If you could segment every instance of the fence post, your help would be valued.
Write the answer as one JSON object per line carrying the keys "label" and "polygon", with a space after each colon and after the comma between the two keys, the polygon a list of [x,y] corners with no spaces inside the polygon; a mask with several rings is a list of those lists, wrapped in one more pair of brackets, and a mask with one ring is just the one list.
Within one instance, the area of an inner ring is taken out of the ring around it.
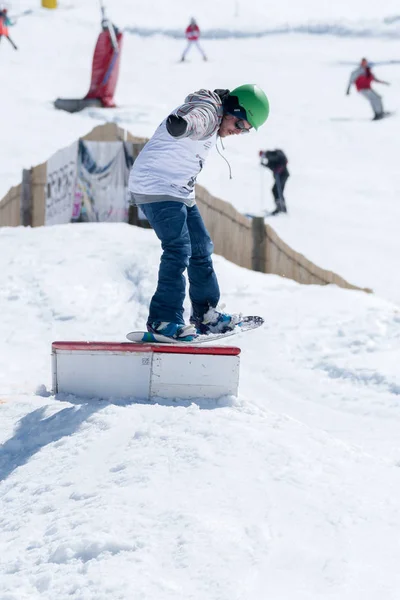
{"label": "fence post", "polygon": [[266,273],[266,234],[264,218],[262,217],[252,217],[252,235],[253,241],[252,264],[252,270]]}
{"label": "fence post", "polygon": [[23,226],[32,226],[32,169],[23,169],[22,178],[21,192],[20,203],[20,224]]}
{"label": "fence post", "polygon": [[128,210],[128,224],[132,225],[139,226],[138,211],[138,210],[137,206],[130,204]]}

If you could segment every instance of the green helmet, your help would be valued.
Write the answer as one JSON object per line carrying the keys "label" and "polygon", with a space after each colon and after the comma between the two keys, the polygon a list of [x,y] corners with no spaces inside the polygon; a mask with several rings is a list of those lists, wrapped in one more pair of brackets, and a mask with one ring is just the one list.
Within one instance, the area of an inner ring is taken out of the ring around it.
{"label": "green helmet", "polygon": [[230,105],[235,96],[237,100],[236,110],[234,106],[226,111],[243,119],[247,120],[252,127],[257,130],[267,119],[269,114],[269,102],[265,93],[256,84],[246,84],[236,88],[229,93],[228,105]]}

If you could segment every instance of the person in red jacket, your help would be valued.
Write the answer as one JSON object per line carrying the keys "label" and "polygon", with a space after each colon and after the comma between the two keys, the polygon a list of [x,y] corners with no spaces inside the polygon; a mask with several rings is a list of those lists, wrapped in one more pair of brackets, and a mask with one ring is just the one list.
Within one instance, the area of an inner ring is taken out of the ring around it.
{"label": "person in red jacket", "polygon": [[182,55],[181,62],[185,61],[186,56],[192,46],[195,45],[198,49],[202,56],[205,62],[207,58],[202,48],[199,43],[200,31],[195,19],[193,17],[185,31],[185,35],[187,40],[187,45]]}
{"label": "person in red jacket", "polygon": [[374,112],[374,116],[373,120],[377,120],[382,119],[385,115],[381,96],[374,91],[371,87],[372,80],[389,86],[388,82],[380,80],[374,76],[366,58],[361,59],[360,66],[352,72],[350,78],[346,94],[349,95],[351,86],[353,83],[358,91],[369,101]]}
{"label": "person in red jacket", "polygon": [[15,50],[17,50],[17,47],[9,36],[9,32],[8,27],[14,23],[9,19],[7,8],[0,6],[0,43],[3,37],[4,37],[8,40]]}

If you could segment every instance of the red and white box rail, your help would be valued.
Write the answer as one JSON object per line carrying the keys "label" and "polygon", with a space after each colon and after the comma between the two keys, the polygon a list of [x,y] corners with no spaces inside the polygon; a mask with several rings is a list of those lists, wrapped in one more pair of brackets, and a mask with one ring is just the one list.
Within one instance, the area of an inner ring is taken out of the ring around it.
{"label": "red and white box rail", "polygon": [[114,398],[131,398],[149,400],[158,397],[170,399],[191,399],[202,398],[215,399],[227,395],[237,395],[239,382],[240,348],[227,346],[167,345],[126,343],[55,341],[52,346],[53,393],[73,394],[80,397],[109,399]]}

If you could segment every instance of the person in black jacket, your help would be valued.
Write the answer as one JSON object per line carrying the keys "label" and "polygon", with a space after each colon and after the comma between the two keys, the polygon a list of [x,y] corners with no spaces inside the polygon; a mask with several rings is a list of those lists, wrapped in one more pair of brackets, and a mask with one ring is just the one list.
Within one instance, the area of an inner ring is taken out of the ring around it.
{"label": "person in black jacket", "polygon": [[260,151],[259,154],[261,161],[261,165],[270,169],[273,173],[275,181],[272,191],[276,207],[276,208],[270,215],[276,215],[280,213],[287,213],[286,203],[283,192],[285,185],[290,174],[287,168],[288,159],[282,150],[277,149],[275,150]]}

